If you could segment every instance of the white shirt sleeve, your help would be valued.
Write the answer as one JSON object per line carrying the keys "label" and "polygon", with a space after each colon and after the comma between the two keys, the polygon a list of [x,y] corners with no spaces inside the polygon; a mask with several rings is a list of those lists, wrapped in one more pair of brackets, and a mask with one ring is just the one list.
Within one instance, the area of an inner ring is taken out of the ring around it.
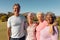
{"label": "white shirt sleeve", "polygon": [[27,22],[25,16],[24,18],[24,27],[25,31],[27,27]]}
{"label": "white shirt sleeve", "polygon": [[11,22],[10,17],[7,22],[7,27],[10,28],[11,26]]}

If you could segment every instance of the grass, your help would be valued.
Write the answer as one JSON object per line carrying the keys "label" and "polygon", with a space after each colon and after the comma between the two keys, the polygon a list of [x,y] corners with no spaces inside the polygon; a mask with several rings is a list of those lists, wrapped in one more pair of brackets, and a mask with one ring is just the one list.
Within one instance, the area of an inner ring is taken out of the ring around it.
{"label": "grass", "polygon": [[0,40],[7,40],[7,31],[6,22],[0,22]]}
{"label": "grass", "polygon": [[59,40],[60,40],[60,26],[58,27],[59,31]]}
{"label": "grass", "polygon": [[[6,22],[0,22],[0,40],[7,40],[8,39],[7,34],[7,29]],[[59,40],[60,40],[60,27],[58,27],[59,29]]]}

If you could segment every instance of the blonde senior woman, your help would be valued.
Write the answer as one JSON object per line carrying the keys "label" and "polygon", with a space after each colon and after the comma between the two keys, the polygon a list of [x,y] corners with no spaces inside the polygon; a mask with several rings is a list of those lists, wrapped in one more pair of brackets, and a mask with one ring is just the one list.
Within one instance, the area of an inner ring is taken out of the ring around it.
{"label": "blonde senior woman", "polygon": [[40,40],[58,40],[58,30],[56,24],[57,23],[54,23],[56,18],[53,17],[55,16],[51,15],[53,14],[48,12],[46,15],[46,20],[48,24],[49,25],[45,26],[45,28],[40,31]]}
{"label": "blonde senior woman", "polygon": [[34,21],[33,23],[34,15],[32,13],[28,13],[27,18],[28,23],[27,32],[26,40],[36,40],[36,35],[35,37],[36,33],[35,35],[36,30],[35,32],[36,27],[36,23]]}
{"label": "blonde senior woman", "polygon": [[40,32],[47,24],[47,23],[44,19],[44,13],[43,12],[39,12],[36,14],[38,21],[39,24],[36,28],[36,39],[39,40],[40,40]]}

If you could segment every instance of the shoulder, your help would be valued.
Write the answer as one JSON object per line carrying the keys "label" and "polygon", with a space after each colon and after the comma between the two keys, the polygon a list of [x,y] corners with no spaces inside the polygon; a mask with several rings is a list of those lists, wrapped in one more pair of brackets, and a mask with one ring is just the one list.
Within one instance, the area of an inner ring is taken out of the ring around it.
{"label": "shoulder", "polygon": [[14,16],[12,16],[7,19],[10,20],[14,18]]}
{"label": "shoulder", "polygon": [[25,17],[24,16],[20,14],[19,16],[21,17]]}
{"label": "shoulder", "polygon": [[43,23],[46,27],[48,24],[46,20],[44,20]]}
{"label": "shoulder", "polygon": [[43,23],[47,23],[46,19],[45,21],[44,19]]}
{"label": "shoulder", "polygon": [[23,19],[24,19],[26,18],[22,15],[18,15]]}

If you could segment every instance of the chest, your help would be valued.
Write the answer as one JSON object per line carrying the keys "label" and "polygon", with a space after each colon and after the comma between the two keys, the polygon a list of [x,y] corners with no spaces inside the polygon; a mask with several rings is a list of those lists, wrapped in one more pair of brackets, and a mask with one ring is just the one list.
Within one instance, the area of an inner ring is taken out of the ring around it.
{"label": "chest", "polygon": [[19,17],[16,17],[11,20],[11,25],[15,26],[20,25],[22,25],[24,21],[23,20],[23,19]]}
{"label": "chest", "polygon": [[28,26],[27,31],[30,32],[35,32],[35,28],[36,28],[33,24],[32,26]]}
{"label": "chest", "polygon": [[46,37],[50,37],[50,35],[49,31],[50,27],[45,27],[44,29],[40,31],[41,36]]}

